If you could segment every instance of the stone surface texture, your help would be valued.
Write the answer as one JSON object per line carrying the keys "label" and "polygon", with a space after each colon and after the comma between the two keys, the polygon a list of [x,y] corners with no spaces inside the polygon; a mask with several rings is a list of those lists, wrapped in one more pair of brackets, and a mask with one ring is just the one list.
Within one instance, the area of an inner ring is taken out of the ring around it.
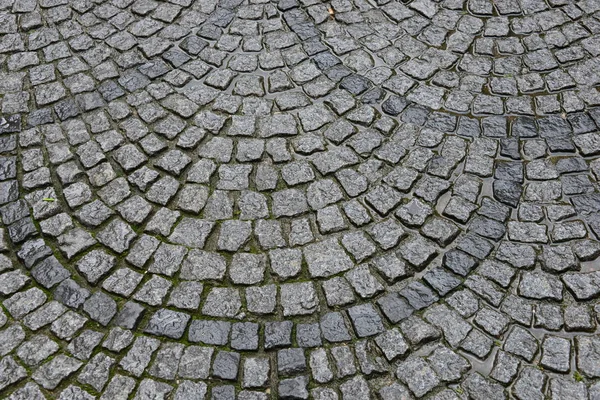
{"label": "stone surface texture", "polygon": [[600,399],[600,0],[0,0],[0,399],[401,400]]}

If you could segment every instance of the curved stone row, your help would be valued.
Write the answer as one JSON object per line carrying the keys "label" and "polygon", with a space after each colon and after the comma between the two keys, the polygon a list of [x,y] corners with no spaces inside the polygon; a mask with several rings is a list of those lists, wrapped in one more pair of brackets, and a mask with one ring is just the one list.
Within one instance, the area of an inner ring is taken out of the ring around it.
{"label": "curved stone row", "polygon": [[[433,109],[444,108],[452,112],[482,115],[538,115],[582,111],[588,106],[598,104],[598,94],[594,88],[599,82],[597,59],[598,31],[596,19],[584,17],[599,10],[596,4],[525,2],[452,1],[438,2],[428,0],[411,2],[383,1],[376,4],[337,1],[328,7],[324,4],[307,4],[303,12],[293,8],[283,15],[291,26],[301,37],[309,40],[322,37],[331,50],[314,55],[315,64],[326,71],[327,76],[368,103],[382,102],[386,92],[391,92]],[[319,26],[311,30],[306,26],[314,21]]]}
{"label": "curved stone row", "polygon": [[[456,398],[594,398],[600,395],[598,338],[600,169],[600,111],[596,107],[595,5],[590,0],[565,4],[537,2],[431,2],[281,2],[115,0],[110,2],[26,1],[0,4],[5,30],[0,34],[2,123],[0,127],[0,279],[0,395],[9,398],[341,399]],[[449,106],[458,95],[466,108]],[[528,102],[537,108],[510,108]]]}

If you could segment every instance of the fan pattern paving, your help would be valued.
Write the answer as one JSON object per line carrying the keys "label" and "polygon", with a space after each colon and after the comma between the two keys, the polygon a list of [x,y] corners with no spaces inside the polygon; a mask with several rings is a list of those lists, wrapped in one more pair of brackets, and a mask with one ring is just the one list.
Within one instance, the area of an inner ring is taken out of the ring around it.
{"label": "fan pattern paving", "polygon": [[587,0],[0,0],[0,397],[10,399],[196,399],[219,400],[308,399],[322,400],[475,399],[600,400],[600,91],[600,1]]}

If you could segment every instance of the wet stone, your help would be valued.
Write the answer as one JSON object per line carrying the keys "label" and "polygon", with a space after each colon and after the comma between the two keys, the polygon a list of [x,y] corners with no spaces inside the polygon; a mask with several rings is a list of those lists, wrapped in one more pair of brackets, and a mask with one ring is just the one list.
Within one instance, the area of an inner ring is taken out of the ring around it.
{"label": "wet stone", "polygon": [[265,348],[286,347],[291,345],[291,336],[293,324],[291,321],[283,321],[281,322],[271,322],[265,324]]}
{"label": "wet stone", "polygon": [[598,339],[594,337],[587,337],[581,336],[576,339],[577,353],[577,366],[587,377],[596,377],[599,375],[597,365],[598,359],[598,352],[593,349],[597,346]]}
{"label": "wet stone", "polygon": [[46,389],[53,389],[64,379],[82,366],[81,362],[73,358],[61,354],[39,368],[33,376],[33,379]]}
{"label": "wet stone", "polygon": [[544,339],[542,346],[542,354],[540,362],[544,368],[560,372],[566,372],[570,370],[571,347],[570,342],[566,339],[549,336]]}
{"label": "wet stone", "polygon": [[488,337],[480,331],[473,329],[461,344],[460,347],[466,351],[474,355],[483,361],[489,355],[492,349],[493,343],[492,339]]}
{"label": "wet stone", "polygon": [[563,296],[563,284],[555,276],[542,272],[525,272],[522,276],[519,286],[519,291],[522,296],[534,299],[545,299],[562,300]]}
{"label": "wet stone", "polygon": [[472,397],[477,400],[490,399],[499,400],[505,398],[504,388],[499,384],[493,382],[486,379],[477,373],[471,373],[464,382],[463,386]]}
{"label": "wet stone", "polygon": [[412,282],[405,288],[398,293],[407,300],[412,307],[418,310],[426,307],[432,304],[438,300],[438,296],[430,289],[424,285],[418,282]]}
{"label": "wet stone", "polygon": [[346,341],[351,339],[347,325],[341,313],[336,312],[332,312],[324,315],[321,319],[320,324],[322,334],[324,338],[328,341],[333,343],[338,342]]}
{"label": "wet stone", "polygon": [[182,337],[190,317],[189,314],[162,309],[152,315],[145,329],[146,332],[156,335],[169,337],[176,339]]}
{"label": "wet stone", "polygon": [[438,305],[431,308],[425,312],[424,316],[427,321],[442,330],[445,338],[451,346],[456,347],[467,335],[472,330],[471,326],[460,317],[458,313],[454,312],[444,305]]}
{"label": "wet stone", "polygon": [[440,380],[434,370],[421,358],[415,357],[401,363],[398,367],[396,373],[399,379],[408,386],[413,393],[418,397],[421,397],[430,391],[440,383]]}
{"label": "wet stone", "polygon": [[308,389],[307,391],[308,378],[305,376],[299,376],[294,378],[283,379],[279,382],[278,391],[281,398],[286,399],[308,399]]}
{"label": "wet stone", "polygon": [[220,351],[216,356],[213,363],[212,370],[212,375],[218,378],[226,380],[234,380],[237,378],[240,359],[240,355],[237,353],[222,351]]}
{"label": "wet stone", "polygon": [[83,306],[83,310],[94,320],[105,326],[107,325],[116,313],[117,308],[116,303],[112,298],[105,294],[97,292],[86,300]]}
{"label": "wet stone", "polygon": [[201,320],[193,320],[190,325],[188,336],[190,341],[195,342],[199,342],[210,345],[225,345],[228,341],[230,331],[231,327],[231,323],[223,321]]}
{"label": "wet stone", "polygon": [[440,332],[432,325],[426,322],[422,319],[416,316],[409,316],[407,319],[400,323],[400,329],[404,336],[411,344],[416,345],[432,341],[440,337]]}
{"label": "wet stone", "polygon": [[518,397],[522,398],[543,399],[543,388],[547,379],[545,375],[540,371],[531,367],[523,369],[513,387],[513,393]]}
{"label": "wet stone", "polygon": [[391,293],[385,296],[384,296],[377,300],[377,304],[387,319],[394,323],[396,323],[410,316],[414,312],[414,308],[403,298],[394,293]]}
{"label": "wet stone", "polygon": [[585,399],[588,395],[586,385],[582,382],[577,382],[571,379],[567,378],[556,378],[550,380],[550,391],[553,397],[559,399],[565,398],[580,399]]}
{"label": "wet stone", "polygon": [[27,365],[32,366],[39,365],[44,360],[59,350],[58,344],[46,336],[44,335],[35,335],[18,347],[16,353],[20,360],[21,360]]}
{"label": "wet stone", "polygon": [[538,349],[538,344],[536,339],[528,332],[524,329],[517,326],[509,334],[504,345],[504,349],[508,352],[523,358],[528,361],[532,360]]}
{"label": "wet stone", "polygon": [[312,323],[308,324],[296,324],[296,339],[298,346],[303,347],[316,347],[322,344],[320,328],[318,323]]}
{"label": "wet stone", "polygon": [[466,372],[469,369],[470,365],[468,361],[447,348],[440,346],[428,358],[429,363],[436,372],[442,381],[454,381],[460,379]]}
{"label": "wet stone", "polygon": [[520,362],[517,358],[503,351],[498,351],[493,368],[489,376],[502,383],[508,383],[512,381],[517,375]]}

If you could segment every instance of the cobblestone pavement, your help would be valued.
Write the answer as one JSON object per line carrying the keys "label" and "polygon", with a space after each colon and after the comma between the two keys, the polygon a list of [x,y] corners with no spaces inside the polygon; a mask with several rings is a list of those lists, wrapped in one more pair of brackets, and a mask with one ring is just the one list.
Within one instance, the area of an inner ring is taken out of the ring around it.
{"label": "cobblestone pavement", "polygon": [[596,0],[83,0],[0,0],[0,399],[162,399],[253,400],[272,399],[363,400],[436,399],[600,400],[600,190],[600,1]]}

